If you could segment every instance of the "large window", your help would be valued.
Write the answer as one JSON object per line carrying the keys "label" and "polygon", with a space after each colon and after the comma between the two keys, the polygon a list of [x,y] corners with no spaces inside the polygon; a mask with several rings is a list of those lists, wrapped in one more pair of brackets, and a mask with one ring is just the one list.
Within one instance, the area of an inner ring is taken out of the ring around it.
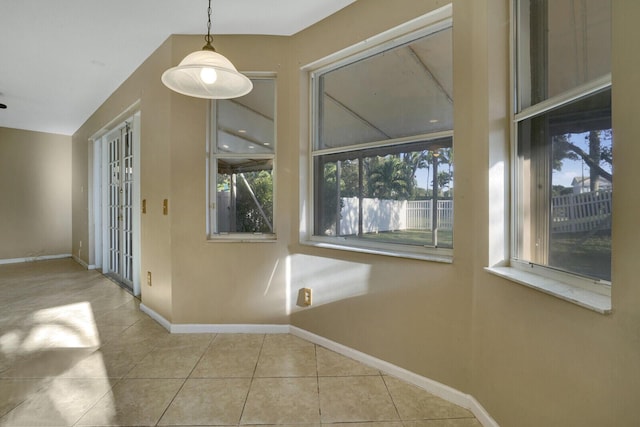
{"label": "large window", "polygon": [[313,91],[312,190],[312,241],[329,243],[352,249],[370,249],[401,254],[436,254],[449,256],[453,247],[453,195],[454,191],[452,69],[452,21],[448,16],[414,33],[381,43],[370,49],[339,60],[312,73]]}
{"label": "large window", "polygon": [[612,166],[611,83],[610,71],[611,29],[611,2],[607,0],[518,0],[516,8],[516,107],[515,122],[516,136],[513,201],[514,237],[512,265],[545,275],[565,278],[573,283],[608,285],[611,279],[611,234],[613,170]]}
{"label": "large window", "polygon": [[225,239],[269,239],[275,237],[274,220],[274,168],[276,143],[275,136],[275,78],[252,78],[254,88],[249,94],[236,99],[212,101],[211,128],[209,151],[209,237]]}

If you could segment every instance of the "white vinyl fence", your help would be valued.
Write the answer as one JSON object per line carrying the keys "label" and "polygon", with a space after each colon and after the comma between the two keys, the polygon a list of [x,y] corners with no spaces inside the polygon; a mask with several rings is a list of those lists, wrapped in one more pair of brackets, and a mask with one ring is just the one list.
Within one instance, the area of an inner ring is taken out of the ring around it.
{"label": "white vinyl fence", "polygon": [[[433,204],[433,200],[424,200],[420,201],[411,201],[407,202],[407,228],[415,230],[431,230],[433,222],[432,220],[433,212],[432,208]],[[453,229],[453,200],[437,200],[437,229]]]}
{"label": "white vinyl fence", "polygon": [[[552,232],[582,232],[609,227],[612,209],[612,190],[593,192],[552,197]],[[385,200],[367,198],[363,200],[363,233],[404,230],[432,230],[432,200],[408,201]],[[340,224],[340,235],[352,235],[358,233],[358,197],[342,198],[342,204]],[[453,200],[437,200],[437,229],[453,229]]]}
{"label": "white vinyl fence", "polygon": [[552,198],[552,232],[585,232],[600,228],[610,228],[610,222],[612,210],[612,194],[611,190],[606,190],[579,194],[572,194],[561,196],[556,196]]}
{"label": "white vinyl fence", "polygon": [[[432,201],[400,201],[363,198],[363,233],[368,233],[399,230],[432,230]],[[342,198],[342,204],[340,224],[340,235],[352,235],[358,233],[358,208],[359,204],[357,196],[348,198]],[[438,208],[438,219],[437,228],[442,229],[453,229],[453,200],[439,200],[437,204]]]}
{"label": "white vinyl fence", "polygon": [[[363,198],[363,233],[373,233],[385,231],[402,230],[406,229],[406,201],[386,200]],[[340,226],[340,235],[349,235],[358,234],[358,213],[359,201],[357,197],[352,197],[348,198],[342,198],[342,204]]]}

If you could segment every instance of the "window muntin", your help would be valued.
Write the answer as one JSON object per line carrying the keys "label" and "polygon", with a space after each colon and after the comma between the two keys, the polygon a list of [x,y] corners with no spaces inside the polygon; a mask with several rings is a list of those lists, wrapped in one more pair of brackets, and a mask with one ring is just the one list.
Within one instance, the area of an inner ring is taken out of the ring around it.
{"label": "window muntin", "polygon": [[[531,0],[519,0],[517,10],[517,88],[516,135],[514,191],[514,241],[512,259],[515,267],[530,266],[539,274],[557,277],[558,272],[566,274],[574,284],[579,277],[587,278],[586,282],[607,283],[611,281],[612,145],[610,70],[610,1],[584,1],[579,2]],[[581,25],[576,25],[576,16],[581,18]]]}
{"label": "window muntin", "polygon": [[212,135],[210,147],[210,190],[209,237],[220,238],[256,239],[274,237],[274,169],[276,144],[275,133],[275,78],[252,78],[254,90],[241,98],[212,101]]}
{"label": "window muntin", "polygon": [[411,38],[376,49],[313,74],[315,114],[312,156],[313,184],[313,240],[327,241],[341,245],[415,252],[445,251],[452,248],[453,194],[453,169],[452,34],[450,20],[448,25],[425,30]]}

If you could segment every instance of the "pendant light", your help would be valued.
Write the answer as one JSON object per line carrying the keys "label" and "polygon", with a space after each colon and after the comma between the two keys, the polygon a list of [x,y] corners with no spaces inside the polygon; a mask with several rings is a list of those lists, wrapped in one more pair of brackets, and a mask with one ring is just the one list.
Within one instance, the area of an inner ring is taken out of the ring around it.
{"label": "pendant light", "polygon": [[163,84],[174,91],[188,96],[211,99],[226,99],[240,97],[250,92],[253,87],[252,82],[244,75],[238,72],[232,63],[225,57],[217,53],[212,45],[211,26],[211,0],[209,0],[207,32],[205,39],[206,43],[202,50],[191,53],[182,60],[178,66],[166,70],[161,77]]}

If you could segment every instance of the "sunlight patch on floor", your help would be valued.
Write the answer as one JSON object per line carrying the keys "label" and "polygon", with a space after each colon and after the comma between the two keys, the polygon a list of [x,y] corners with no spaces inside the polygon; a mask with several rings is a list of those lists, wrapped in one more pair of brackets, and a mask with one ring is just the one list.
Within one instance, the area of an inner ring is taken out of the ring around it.
{"label": "sunlight patch on floor", "polygon": [[101,345],[90,302],[84,302],[38,310],[34,312],[26,323],[0,336],[0,348],[6,355],[15,354],[13,355],[27,354],[46,349],[75,348],[96,348]]}
{"label": "sunlight patch on floor", "polygon": [[[21,404],[3,418],[2,424],[11,425],[41,425],[44,421],[48,425],[74,425],[97,401],[102,400],[103,417],[108,420],[115,416],[115,402],[107,397],[112,387],[102,353],[94,350],[100,347],[101,343],[91,304],[87,301],[37,310],[25,317],[23,322],[13,324],[10,330],[0,336],[0,351],[5,358],[13,361],[10,369],[2,373],[3,378],[30,378],[34,386]],[[19,395],[12,398],[21,400]]]}

